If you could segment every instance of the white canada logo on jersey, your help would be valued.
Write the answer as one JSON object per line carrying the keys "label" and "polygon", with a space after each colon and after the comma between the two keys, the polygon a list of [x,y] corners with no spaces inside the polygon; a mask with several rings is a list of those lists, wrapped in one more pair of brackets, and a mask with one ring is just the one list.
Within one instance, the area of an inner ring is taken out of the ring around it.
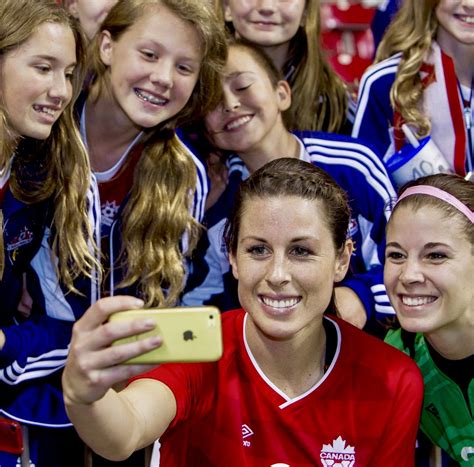
{"label": "white canada logo on jersey", "polygon": [[324,444],[320,453],[320,458],[324,467],[352,467],[355,463],[355,447],[348,445],[346,447],[346,441],[340,436],[333,441],[332,445],[328,444]]}

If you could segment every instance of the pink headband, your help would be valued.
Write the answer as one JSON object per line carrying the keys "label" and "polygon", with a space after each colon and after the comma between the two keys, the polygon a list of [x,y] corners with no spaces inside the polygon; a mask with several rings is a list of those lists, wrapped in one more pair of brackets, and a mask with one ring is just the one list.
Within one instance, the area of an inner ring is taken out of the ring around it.
{"label": "pink headband", "polygon": [[413,186],[405,190],[399,198],[398,202],[404,198],[409,196],[418,194],[422,194],[435,197],[444,201],[448,203],[454,207],[462,213],[474,224],[474,212],[472,211],[464,204],[458,199],[452,195],[440,189],[427,185],[416,185],[418,186]]}

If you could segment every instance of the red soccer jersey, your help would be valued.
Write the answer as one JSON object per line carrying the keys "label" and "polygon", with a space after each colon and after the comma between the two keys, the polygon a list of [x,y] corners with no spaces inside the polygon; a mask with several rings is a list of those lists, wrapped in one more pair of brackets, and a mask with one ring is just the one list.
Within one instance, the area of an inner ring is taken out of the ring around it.
{"label": "red soccer jersey", "polygon": [[160,466],[259,466],[299,466],[412,466],[423,391],[422,379],[416,364],[400,352],[337,318],[326,318],[325,327],[333,327],[335,343],[335,354],[323,378],[306,393],[291,399],[271,383],[255,361],[245,340],[244,331],[245,311],[238,310],[223,314],[224,355],[219,362],[196,364],[165,364],[148,373],[140,376],[160,380],[172,390],[177,402],[177,415],[161,439]]}
{"label": "red soccer jersey", "polygon": [[102,237],[108,237],[111,226],[115,220],[117,215],[124,200],[131,190],[133,185],[134,172],[143,151],[143,144],[137,144],[131,149],[119,170],[111,179],[98,182],[101,204],[101,233]]}

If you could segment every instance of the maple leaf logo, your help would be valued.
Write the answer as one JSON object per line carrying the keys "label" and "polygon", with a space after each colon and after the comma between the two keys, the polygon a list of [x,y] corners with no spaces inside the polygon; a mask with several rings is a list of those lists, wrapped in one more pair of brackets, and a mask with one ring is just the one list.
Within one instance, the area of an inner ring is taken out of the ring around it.
{"label": "maple leaf logo", "polygon": [[355,454],[355,448],[348,444],[346,446],[346,441],[340,436],[334,440],[332,444],[324,444],[320,453],[320,459],[324,467],[353,467],[356,459]]}
{"label": "maple leaf logo", "polygon": [[336,440],[333,440],[333,444],[332,445],[328,444],[323,444],[323,446],[322,451],[329,452],[346,453],[350,453],[354,455],[355,451],[354,447],[349,445],[346,448],[346,441],[341,438],[343,437],[339,436]]}

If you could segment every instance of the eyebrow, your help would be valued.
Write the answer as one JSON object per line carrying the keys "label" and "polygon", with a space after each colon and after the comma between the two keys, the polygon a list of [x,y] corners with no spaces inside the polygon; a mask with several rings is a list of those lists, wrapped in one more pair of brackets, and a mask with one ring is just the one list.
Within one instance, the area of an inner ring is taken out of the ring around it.
{"label": "eyebrow", "polygon": [[431,243],[427,243],[425,246],[426,249],[436,248],[441,246],[442,247],[446,247],[450,248],[452,247],[448,244],[441,242],[429,242]]}
{"label": "eyebrow", "polygon": [[[166,51],[166,47],[161,43],[156,41],[156,40],[149,38],[143,38],[139,41],[138,45],[141,47],[153,46]],[[182,54],[179,58],[187,61],[191,61],[198,64],[201,63],[201,58],[200,54],[196,59],[196,57],[192,57],[186,54]]]}
{"label": "eyebrow", "polygon": [[244,74],[249,74],[256,75],[256,73],[252,71],[238,71],[225,75],[225,79],[230,79],[238,77]]}
{"label": "eyebrow", "polygon": [[[37,54],[39,55],[34,55],[34,58],[46,60],[56,63],[60,62],[59,61],[58,58],[50,55],[44,54]],[[77,64],[77,62],[75,61],[66,66],[69,67],[75,67]]]}
{"label": "eyebrow", "polygon": [[301,242],[299,241],[314,240],[318,241],[318,238],[313,236],[301,236],[303,237],[298,237],[291,240],[292,243]]}
{"label": "eyebrow", "polygon": [[[304,236],[300,237],[294,238],[290,240],[290,243],[295,243],[307,240],[319,240],[315,237],[309,236]],[[242,241],[249,240],[261,242],[265,242],[266,244],[267,240],[266,239],[250,235],[251,236],[244,237],[240,240]]]}
{"label": "eyebrow", "polygon": [[[430,249],[440,247],[444,247],[451,248],[451,246],[445,243],[439,242],[429,242],[422,247],[425,249]],[[390,242],[386,244],[386,247],[394,247],[402,249],[404,248],[397,242]]]}

